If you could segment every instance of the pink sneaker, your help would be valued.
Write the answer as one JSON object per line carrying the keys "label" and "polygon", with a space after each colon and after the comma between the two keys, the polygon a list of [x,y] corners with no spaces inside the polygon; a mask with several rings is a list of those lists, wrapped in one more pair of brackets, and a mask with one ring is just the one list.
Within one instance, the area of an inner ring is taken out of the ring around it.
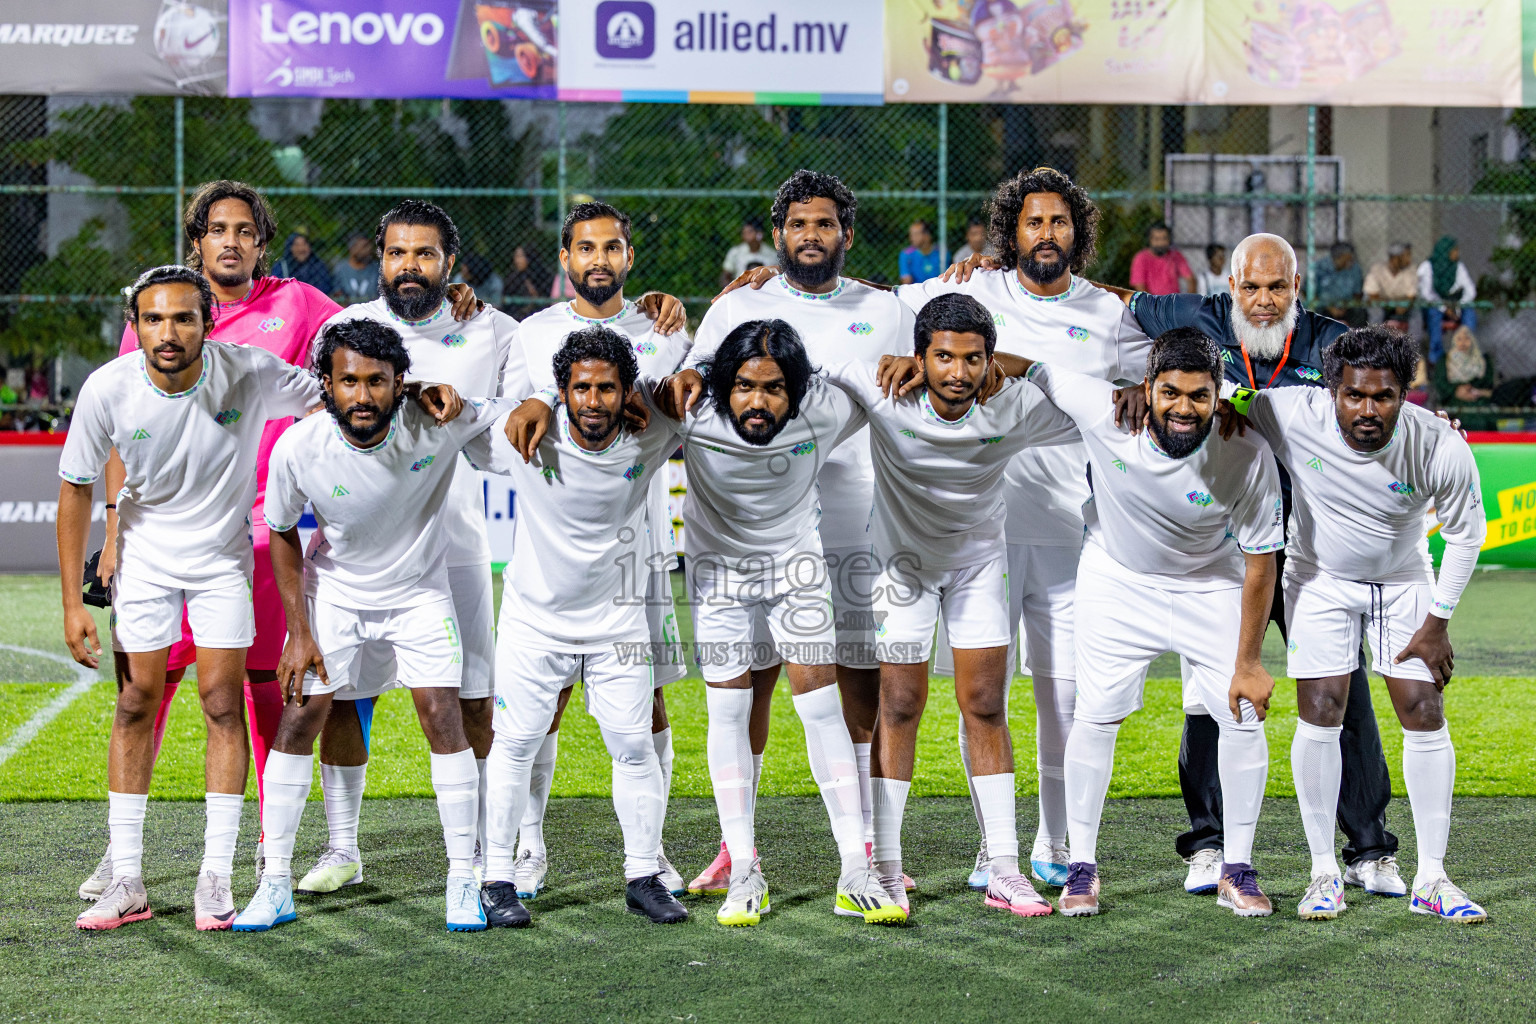
{"label": "pink sneaker", "polygon": [[[901,877],[905,893],[915,891],[917,887],[915,881],[904,872]],[[872,842],[866,842],[866,857],[873,866],[873,859]]]}
{"label": "pink sneaker", "polygon": [[1052,911],[1052,905],[1042,898],[1023,874],[995,876],[989,880],[984,902],[986,906],[999,909],[1005,909],[1018,916],[1028,917],[1049,915]]}
{"label": "pink sneaker", "polygon": [[718,854],[702,873],[688,883],[687,891],[692,894],[724,895],[728,892],[730,884],[732,860],[723,839]]}

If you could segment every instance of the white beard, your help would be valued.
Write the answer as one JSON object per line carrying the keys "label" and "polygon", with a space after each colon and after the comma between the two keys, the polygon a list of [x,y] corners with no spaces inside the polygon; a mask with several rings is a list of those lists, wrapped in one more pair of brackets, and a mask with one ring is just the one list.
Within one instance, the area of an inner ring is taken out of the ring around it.
{"label": "white beard", "polygon": [[1297,303],[1292,301],[1280,319],[1265,327],[1255,326],[1242,314],[1236,301],[1231,306],[1230,323],[1235,336],[1251,355],[1266,361],[1276,361],[1284,351],[1286,339],[1290,334],[1298,320],[1299,310]]}

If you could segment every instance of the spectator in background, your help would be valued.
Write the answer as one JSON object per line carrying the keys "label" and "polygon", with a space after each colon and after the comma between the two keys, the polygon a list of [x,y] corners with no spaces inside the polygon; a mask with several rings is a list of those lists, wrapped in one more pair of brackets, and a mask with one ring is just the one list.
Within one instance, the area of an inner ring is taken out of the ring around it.
{"label": "spectator in background", "polygon": [[504,299],[546,298],[549,291],[549,281],[542,269],[533,260],[529,247],[520,245],[514,249],[512,257],[512,266],[503,286]]}
{"label": "spectator in background", "polygon": [[322,260],[316,256],[309,237],[303,228],[291,233],[285,244],[283,255],[272,267],[271,274],[274,278],[294,278],[312,286],[325,295],[329,295],[333,289],[331,273]]}
{"label": "spectator in background", "polygon": [[952,259],[952,263],[960,263],[974,255],[979,254],[986,255],[988,248],[987,240],[988,232],[988,225],[986,220],[977,216],[972,216],[967,222],[965,241],[954,253]]}
{"label": "spectator in background", "polygon": [[1148,229],[1148,247],[1135,254],[1131,263],[1130,284],[1132,289],[1155,295],[1164,295],[1195,291],[1195,279],[1182,253],[1172,247],[1170,227],[1159,220]]}
{"label": "spectator in background", "polygon": [[1388,325],[1406,333],[1408,326],[1408,310],[1418,293],[1418,278],[1412,267],[1412,248],[1407,242],[1395,242],[1387,249],[1387,259],[1372,266],[1363,283],[1363,294],[1369,304],[1382,307],[1384,320]]}
{"label": "spectator in background", "polygon": [[349,236],[347,256],[338,261],[332,271],[333,285],[331,297],[342,306],[371,300],[379,296],[379,265],[375,258],[372,239],[361,233],[355,232]]}
{"label": "spectator in background", "polygon": [[1460,323],[1475,332],[1476,328],[1475,310],[1459,305],[1475,299],[1476,289],[1469,272],[1459,258],[1459,247],[1454,236],[1445,235],[1437,241],[1429,258],[1420,264],[1417,273],[1418,298],[1427,305],[1422,312],[1429,341],[1428,359],[1432,366],[1437,366],[1443,357],[1443,325],[1445,321]]}
{"label": "spectator in background", "polygon": [[754,264],[761,266],[776,262],[776,255],[770,250],[763,247],[764,233],[762,221],[757,217],[749,217],[742,222],[740,243],[728,250],[723,261],[721,280],[722,285],[728,284],[742,274]]}
{"label": "spectator in background", "polygon": [[503,304],[505,286],[503,280],[495,270],[490,260],[479,252],[464,251],[456,267],[458,279],[467,284],[473,289],[477,298],[488,305],[499,307]]}
{"label": "spectator in background", "polygon": [[1315,261],[1311,269],[1313,284],[1313,303],[1329,316],[1355,327],[1365,327],[1367,318],[1359,303],[1362,294],[1363,280],[1353,247],[1350,243],[1339,241],[1331,246],[1328,255]]}
{"label": "spectator in background", "polygon": [[1196,273],[1196,292],[1203,296],[1222,295],[1230,293],[1228,281],[1229,271],[1227,264],[1227,248],[1218,242],[1206,245],[1205,254],[1207,262],[1206,267]]}
{"label": "spectator in background", "polygon": [[[1451,343],[1442,360],[1433,366],[1432,376],[1438,403],[1454,415],[1467,407],[1487,405],[1494,394],[1494,368],[1492,356],[1483,353],[1472,330],[1463,324],[1452,333]],[[1486,429],[1480,416],[1475,423],[1463,415],[1465,429]]]}
{"label": "spectator in background", "polygon": [[915,220],[909,226],[909,238],[911,245],[901,251],[898,266],[900,284],[919,283],[938,276],[943,271],[940,255],[935,245],[933,228],[926,220]]}

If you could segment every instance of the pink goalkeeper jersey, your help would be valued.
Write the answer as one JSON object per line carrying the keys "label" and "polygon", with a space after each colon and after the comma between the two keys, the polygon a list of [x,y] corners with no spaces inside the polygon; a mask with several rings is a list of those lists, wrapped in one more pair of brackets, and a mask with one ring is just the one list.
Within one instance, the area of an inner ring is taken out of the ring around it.
{"label": "pink goalkeeper jersey", "polygon": [[[306,365],[312,342],[323,324],[342,308],[313,286],[294,279],[265,276],[254,280],[246,297],[238,302],[216,304],[215,321],[210,337],[228,343],[257,346],[296,366]],[[258,450],[257,486],[252,523],[261,523],[270,454],[279,436],[294,422],[293,417],[267,422]],[[119,354],[136,351],[140,345],[132,326],[126,325]]]}

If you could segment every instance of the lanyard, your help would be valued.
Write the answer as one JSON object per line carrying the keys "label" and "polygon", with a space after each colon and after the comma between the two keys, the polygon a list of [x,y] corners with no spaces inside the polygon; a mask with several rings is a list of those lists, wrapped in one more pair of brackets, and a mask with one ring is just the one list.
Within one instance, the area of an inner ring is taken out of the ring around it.
{"label": "lanyard", "polygon": [[[1287,336],[1281,357],[1274,372],[1263,387],[1268,388],[1281,373],[1287,361],[1294,333],[1293,329]],[[1256,389],[1260,387],[1256,383],[1246,345],[1240,342],[1245,367],[1251,387]]]}

